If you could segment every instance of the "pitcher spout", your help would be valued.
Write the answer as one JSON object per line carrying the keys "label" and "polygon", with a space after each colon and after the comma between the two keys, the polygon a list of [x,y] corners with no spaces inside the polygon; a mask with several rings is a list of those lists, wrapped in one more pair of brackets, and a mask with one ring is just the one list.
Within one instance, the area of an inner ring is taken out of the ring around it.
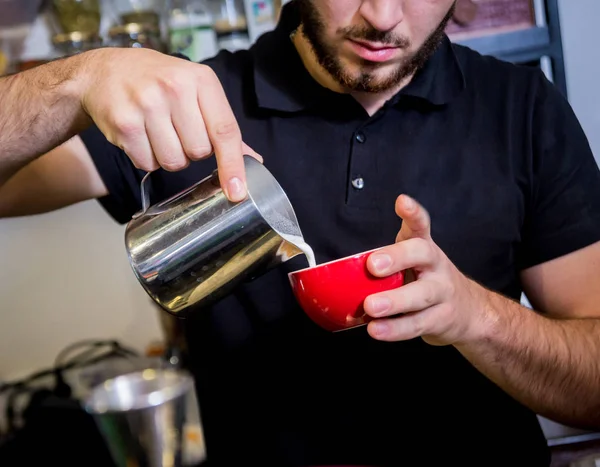
{"label": "pitcher spout", "polygon": [[301,254],[305,253],[293,243],[287,240],[283,239],[283,240],[276,255],[280,258],[281,262],[285,262]]}

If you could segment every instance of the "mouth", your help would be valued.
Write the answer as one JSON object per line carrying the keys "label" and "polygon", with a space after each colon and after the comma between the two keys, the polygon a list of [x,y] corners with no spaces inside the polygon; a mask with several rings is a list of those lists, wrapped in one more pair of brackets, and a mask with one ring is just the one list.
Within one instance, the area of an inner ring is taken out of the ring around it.
{"label": "mouth", "polygon": [[388,44],[369,42],[352,39],[348,39],[349,44],[355,53],[360,57],[365,60],[373,62],[385,62],[391,60],[400,48],[396,46],[392,46]]}

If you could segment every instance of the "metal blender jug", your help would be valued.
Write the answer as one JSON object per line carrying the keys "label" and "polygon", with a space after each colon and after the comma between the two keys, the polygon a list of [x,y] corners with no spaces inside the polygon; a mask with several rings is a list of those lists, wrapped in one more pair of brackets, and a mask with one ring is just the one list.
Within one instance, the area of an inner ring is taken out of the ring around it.
{"label": "metal blender jug", "polygon": [[84,409],[93,417],[117,467],[182,467],[185,463],[184,430],[196,403],[193,378],[188,374],[180,370],[168,369],[148,369],[141,371],[122,375],[109,379],[93,388],[83,402]]}
{"label": "metal blender jug", "polygon": [[251,156],[244,156],[248,196],[242,202],[232,203],[227,199],[220,186],[217,172],[167,200],[150,206],[147,185],[150,173],[141,181],[142,211],[133,216],[126,228],[125,243],[130,263],[136,277],[151,298],[167,312],[183,317],[196,310],[211,304],[228,294],[240,283],[258,276],[302,252],[292,241],[303,238],[295,213],[285,193],[271,173],[259,162]]}

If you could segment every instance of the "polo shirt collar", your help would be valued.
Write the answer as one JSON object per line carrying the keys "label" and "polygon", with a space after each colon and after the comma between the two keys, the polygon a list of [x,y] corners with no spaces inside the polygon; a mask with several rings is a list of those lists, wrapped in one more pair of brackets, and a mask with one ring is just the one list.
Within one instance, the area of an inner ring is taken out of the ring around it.
{"label": "polo shirt collar", "polygon": [[[274,31],[261,36],[252,47],[254,86],[258,107],[284,112],[296,112],[304,110],[323,102],[335,93],[317,83],[306,69],[290,37],[292,33],[300,24],[300,16],[297,6],[297,0],[293,0],[283,6],[278,24]],[[427,64],[415,76],[412,81],[393,98],[391,104],[397,103],[403,95],[426,101],[435,106],[450,103],[465,87],[465,78],[460,64],[455,54],[450,41],[446,36]]]}
{"label": "polo shirt collar", "polygon": [[400,91],[396,97],[403,96],[410,96],[424,100],[435,106],[441,106],[449,103],[461,93],[466,86],[465,77],[460,63],[456,55],[450,39],[445,35],[442,42],[432,56],[425,65],[414,77],[408,85]]}

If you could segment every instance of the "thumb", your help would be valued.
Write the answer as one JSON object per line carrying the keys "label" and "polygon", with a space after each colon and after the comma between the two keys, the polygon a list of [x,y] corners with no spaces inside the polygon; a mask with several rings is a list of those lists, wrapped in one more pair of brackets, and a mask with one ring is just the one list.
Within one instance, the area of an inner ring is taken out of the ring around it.
{"label": "thumb", "polygon": [[405,195],[400,195],[397,199],[395,207],[396,213],[403,221],[401,228],[396,238],[396,242],[398,242],[412,238],[431,239],[430,224],[430,217],[426,209],[409,196]]}
{"label": "thumb", "polygon": [[261,163],[263,163],[264,162],[262,156],[261,156],[249,146],[246,143],[242,142],[242,147],[244,155],[245,154],[253,157]]}

